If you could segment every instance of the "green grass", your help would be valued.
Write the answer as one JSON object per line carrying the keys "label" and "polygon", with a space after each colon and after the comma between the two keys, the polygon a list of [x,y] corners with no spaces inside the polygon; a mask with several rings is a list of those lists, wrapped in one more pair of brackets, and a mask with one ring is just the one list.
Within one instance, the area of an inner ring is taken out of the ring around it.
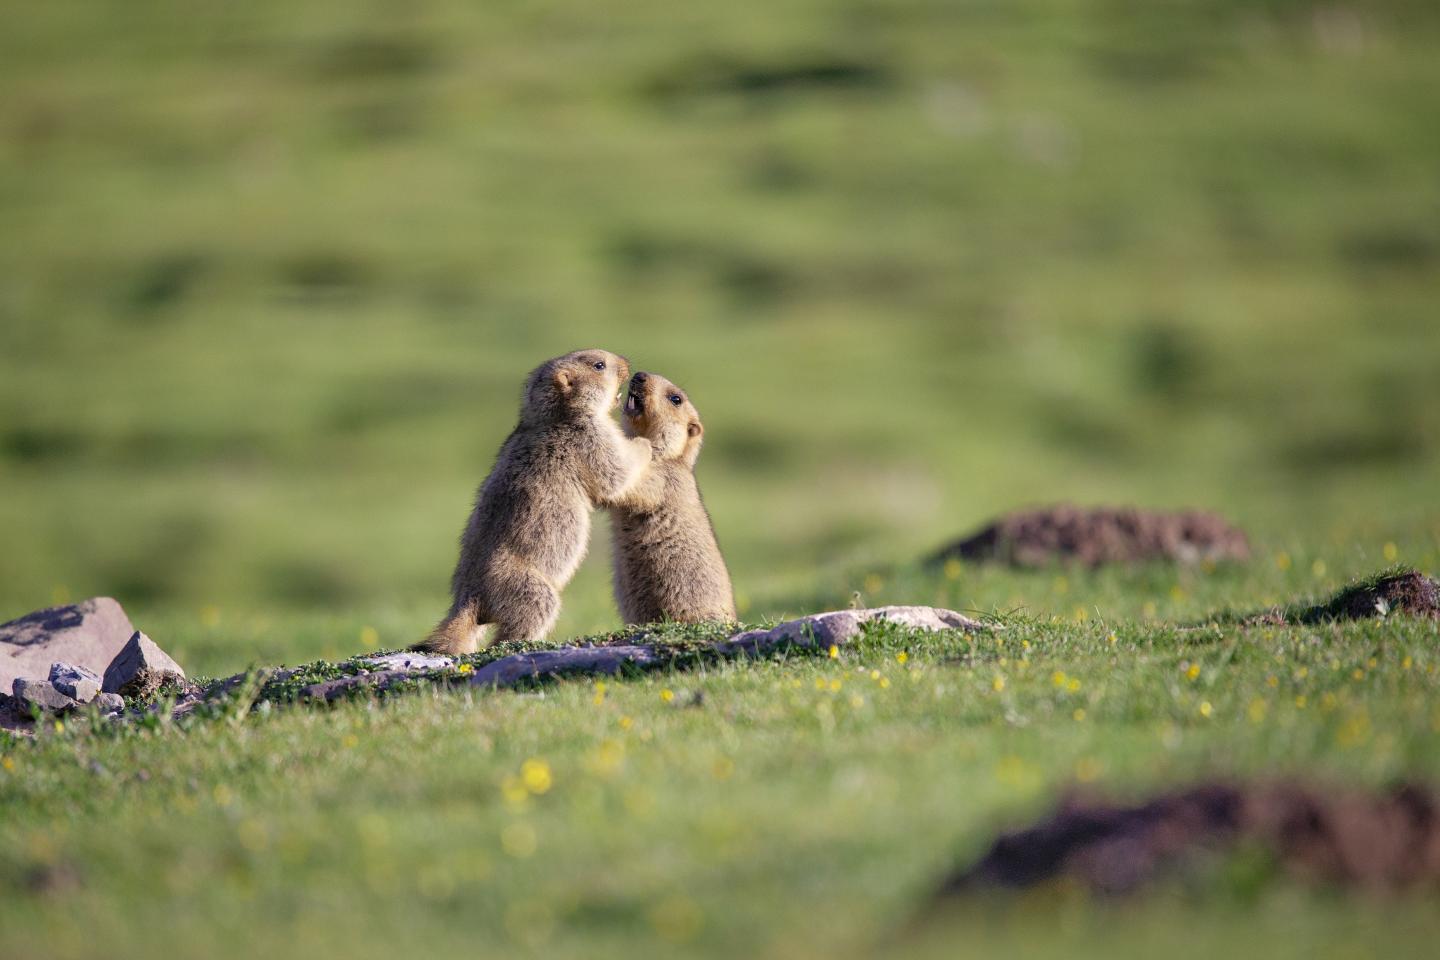
{"label": "green grass", "polygon": [[[995,830],[1024,822],[1076,781],[1124,797],[1210,775],[1305,775],[1323,782],[1380,786],[1402,777],[1440,779],[1440,665],[1433,622],[1402,618],[1360,624],[1243,628],[1228,623],[1183,630],[1163,621],[1010,615],[993,635],[925,634],[878,626],[837,657],[798,655],[605,680],[569,679],[516,691],[426,692],[323,709],[276,706],[259,713],[97,736],[82,722],[0,750],[0,875],[11,892],[0,906],[0,946],[7,954],[41,942],[49,956],[81,956],[98,937],[115,956],[146,955],[158,929],[172,942],[212,942],[293,955],[327,949],[382,956],[400,942],[445,955],[643,956],[678,949],[698,955],[982,955],[1015,948],[1052,956],[1144,955],[1181,921],[1199,929],[1180,949],[1192,956],[1221,949],[1339,956],[1361,942],[1378,954],[1420,955],[1436,930],[1431,901],[1347,899],[1277,878],[1259,885],[1236,872],[1125,903],[1092,903],[1072,890],[931,909],[931,894],[946,873],[978,855]],[[1199,595],[1259,593],[1267,572],[1221,569],[1192,587]],[[987,574],[1017,589],[1037,588],[1053,574]],[[1104,576],[1069,572],[1074,588],[1105,595]],[[923,587],[942,592],[953,585],[939,572]]]}
{"label": "green grass", "polygon": [[[109,593],[194,675],[327,660],[414,643],[439,616],[469,500],[511,424],[525,371],[583,344],[612,348],[684,385],[707,422],[699,478],[731,568],[742,619],[754,623],[849,603],[933,603],[1005,617],[1007,647],[970,649],[959,639],[881,635],[839,658],[720,665],[611,683],[561,682],[523,693],[431,694],[98,738],[81,725],[0,751],[0,954],[138,956],[199,942],[218,955],[430,952],[607,956],[675,952],[779,957],[884,952],[1061,955],[1418,953],[1437,933],[1430,903],[1360,901],[1281,885],[1170,890],[1138,904],[1092,904],[1065,892],[962,907],[930,924],[916,920],[937,880],[1083,773],[1126,796],[1209,773],[1299,772],[1363,785],[1439,774],[1434,625],[1394,619],[1361,625],[1179,630],[1180,625],[1315,599],[1395,563],[1440,570],[1440,326],[1433,315],[1440,288],[1440,16],[1424,2],[1016,0],[501,6],[434,0],[397,10],[263,1],[216,9],[140,0],[110,11],[99,4],[9,4],[0,49],[0,620],[61,600]],[[1253,534],[1255,559],[1242,567],[925,571],[916,559],[1004,510],[1056,499],[1220,509]],[[556,639],[616,631],[602,517],[590,559],[567,591]],[[504,788],[528,758],[549,764],[551,790],[512,807]]]}

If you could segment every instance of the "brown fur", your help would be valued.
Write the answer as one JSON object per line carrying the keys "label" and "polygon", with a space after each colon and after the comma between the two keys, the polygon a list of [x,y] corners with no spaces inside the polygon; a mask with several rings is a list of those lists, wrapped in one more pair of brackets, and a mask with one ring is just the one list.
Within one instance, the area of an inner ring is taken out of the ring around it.
{"label": "brown fur", "polygon": [[490,642],[535,640],[547,635],[560,611],[560,592],[582,562],[588,543],[591,509],[612,504],[646,473],[653,449],[646,440],[625,436],[610,414],[630,368],[625,358],[602,350],[583,350],[548,361],[529,374],[523,396],[520,421],[500,449],[494,466],[478,491],[476,504],[461,538],[459,559],[452,580],[452,607],[421,647],[438,653],[455,654],[472,652],[481,644],[483,624],[495,626]]}
{"label": "brown fur", "polygon": [[621,422],[627,435],[646,438],[654,449],[651,470],[610,510],[613,520],[615,593],[622,618],[628,625],[666,620],[689,622],[713,620],[732,622],[737,618],[730,578],[693,473],[704,435],[698,413],[682,390],[662,376],[641,372],[632,379]]}

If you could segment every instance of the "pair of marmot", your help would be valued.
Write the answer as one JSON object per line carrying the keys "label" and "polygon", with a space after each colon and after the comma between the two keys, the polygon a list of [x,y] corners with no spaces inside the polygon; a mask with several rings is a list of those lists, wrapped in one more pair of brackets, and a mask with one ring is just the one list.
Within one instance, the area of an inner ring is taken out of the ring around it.
{"label": "pair of marmot", "polygon": [[471,652],[478,648],[486,624],[495,627],[489,642],[540,640],[553,626],[560,610],[560,593],[577,569],[587,549],[591,508],[609,507],[614,520],[614,573],[616,597],[625,623],[736,619],[730,580],[692,471],[704,436],[698,413],[681,390],[662,376],[641,372],[631,378],[625,396],[623,432],[610,415],[630,372],[627,359],[604,350],[582,350],[545,362],[527,377],[519,423],[503,444],[462,535],[449,613],[421,646],[447,655]]}

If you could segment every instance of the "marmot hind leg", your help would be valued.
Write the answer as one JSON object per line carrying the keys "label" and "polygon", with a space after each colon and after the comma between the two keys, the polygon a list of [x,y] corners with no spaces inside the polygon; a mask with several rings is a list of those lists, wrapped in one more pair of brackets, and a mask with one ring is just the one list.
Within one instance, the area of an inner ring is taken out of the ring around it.
{"label": "marmot hind leg", "polygon": [[543,639],[553,627],[559,615],[561,603],[559,593],[546,577],[534,570],[513,570],[493,584],[494,600],[491,621],[494,627],[491,643],[509,641],[526,642]]}
{"label": "marmot hind leg", "polygon": [[454,656],[475,652],[480,646],[486,628],[477,619],[476,605],[472,602],[451,613],[433,629],[429,636],[414,649],[433,653]]}

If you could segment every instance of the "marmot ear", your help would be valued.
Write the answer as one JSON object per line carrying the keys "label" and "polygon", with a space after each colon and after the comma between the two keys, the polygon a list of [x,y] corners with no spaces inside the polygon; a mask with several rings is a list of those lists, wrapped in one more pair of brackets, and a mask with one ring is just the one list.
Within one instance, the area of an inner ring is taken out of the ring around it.
{"label": "marmot ear", "polygon": [[571,379],[569,374],[563,370],[558,370],[554,373],[553,380],[554,384],[561,394],[565,395],[570,393],[572,389]]}
{"label": "marmot ear", "polygon": [[689,437],[693,438],[700,436],[703,432],[703,426],[697,421],[691,421],[688,426],[687,432]]}

